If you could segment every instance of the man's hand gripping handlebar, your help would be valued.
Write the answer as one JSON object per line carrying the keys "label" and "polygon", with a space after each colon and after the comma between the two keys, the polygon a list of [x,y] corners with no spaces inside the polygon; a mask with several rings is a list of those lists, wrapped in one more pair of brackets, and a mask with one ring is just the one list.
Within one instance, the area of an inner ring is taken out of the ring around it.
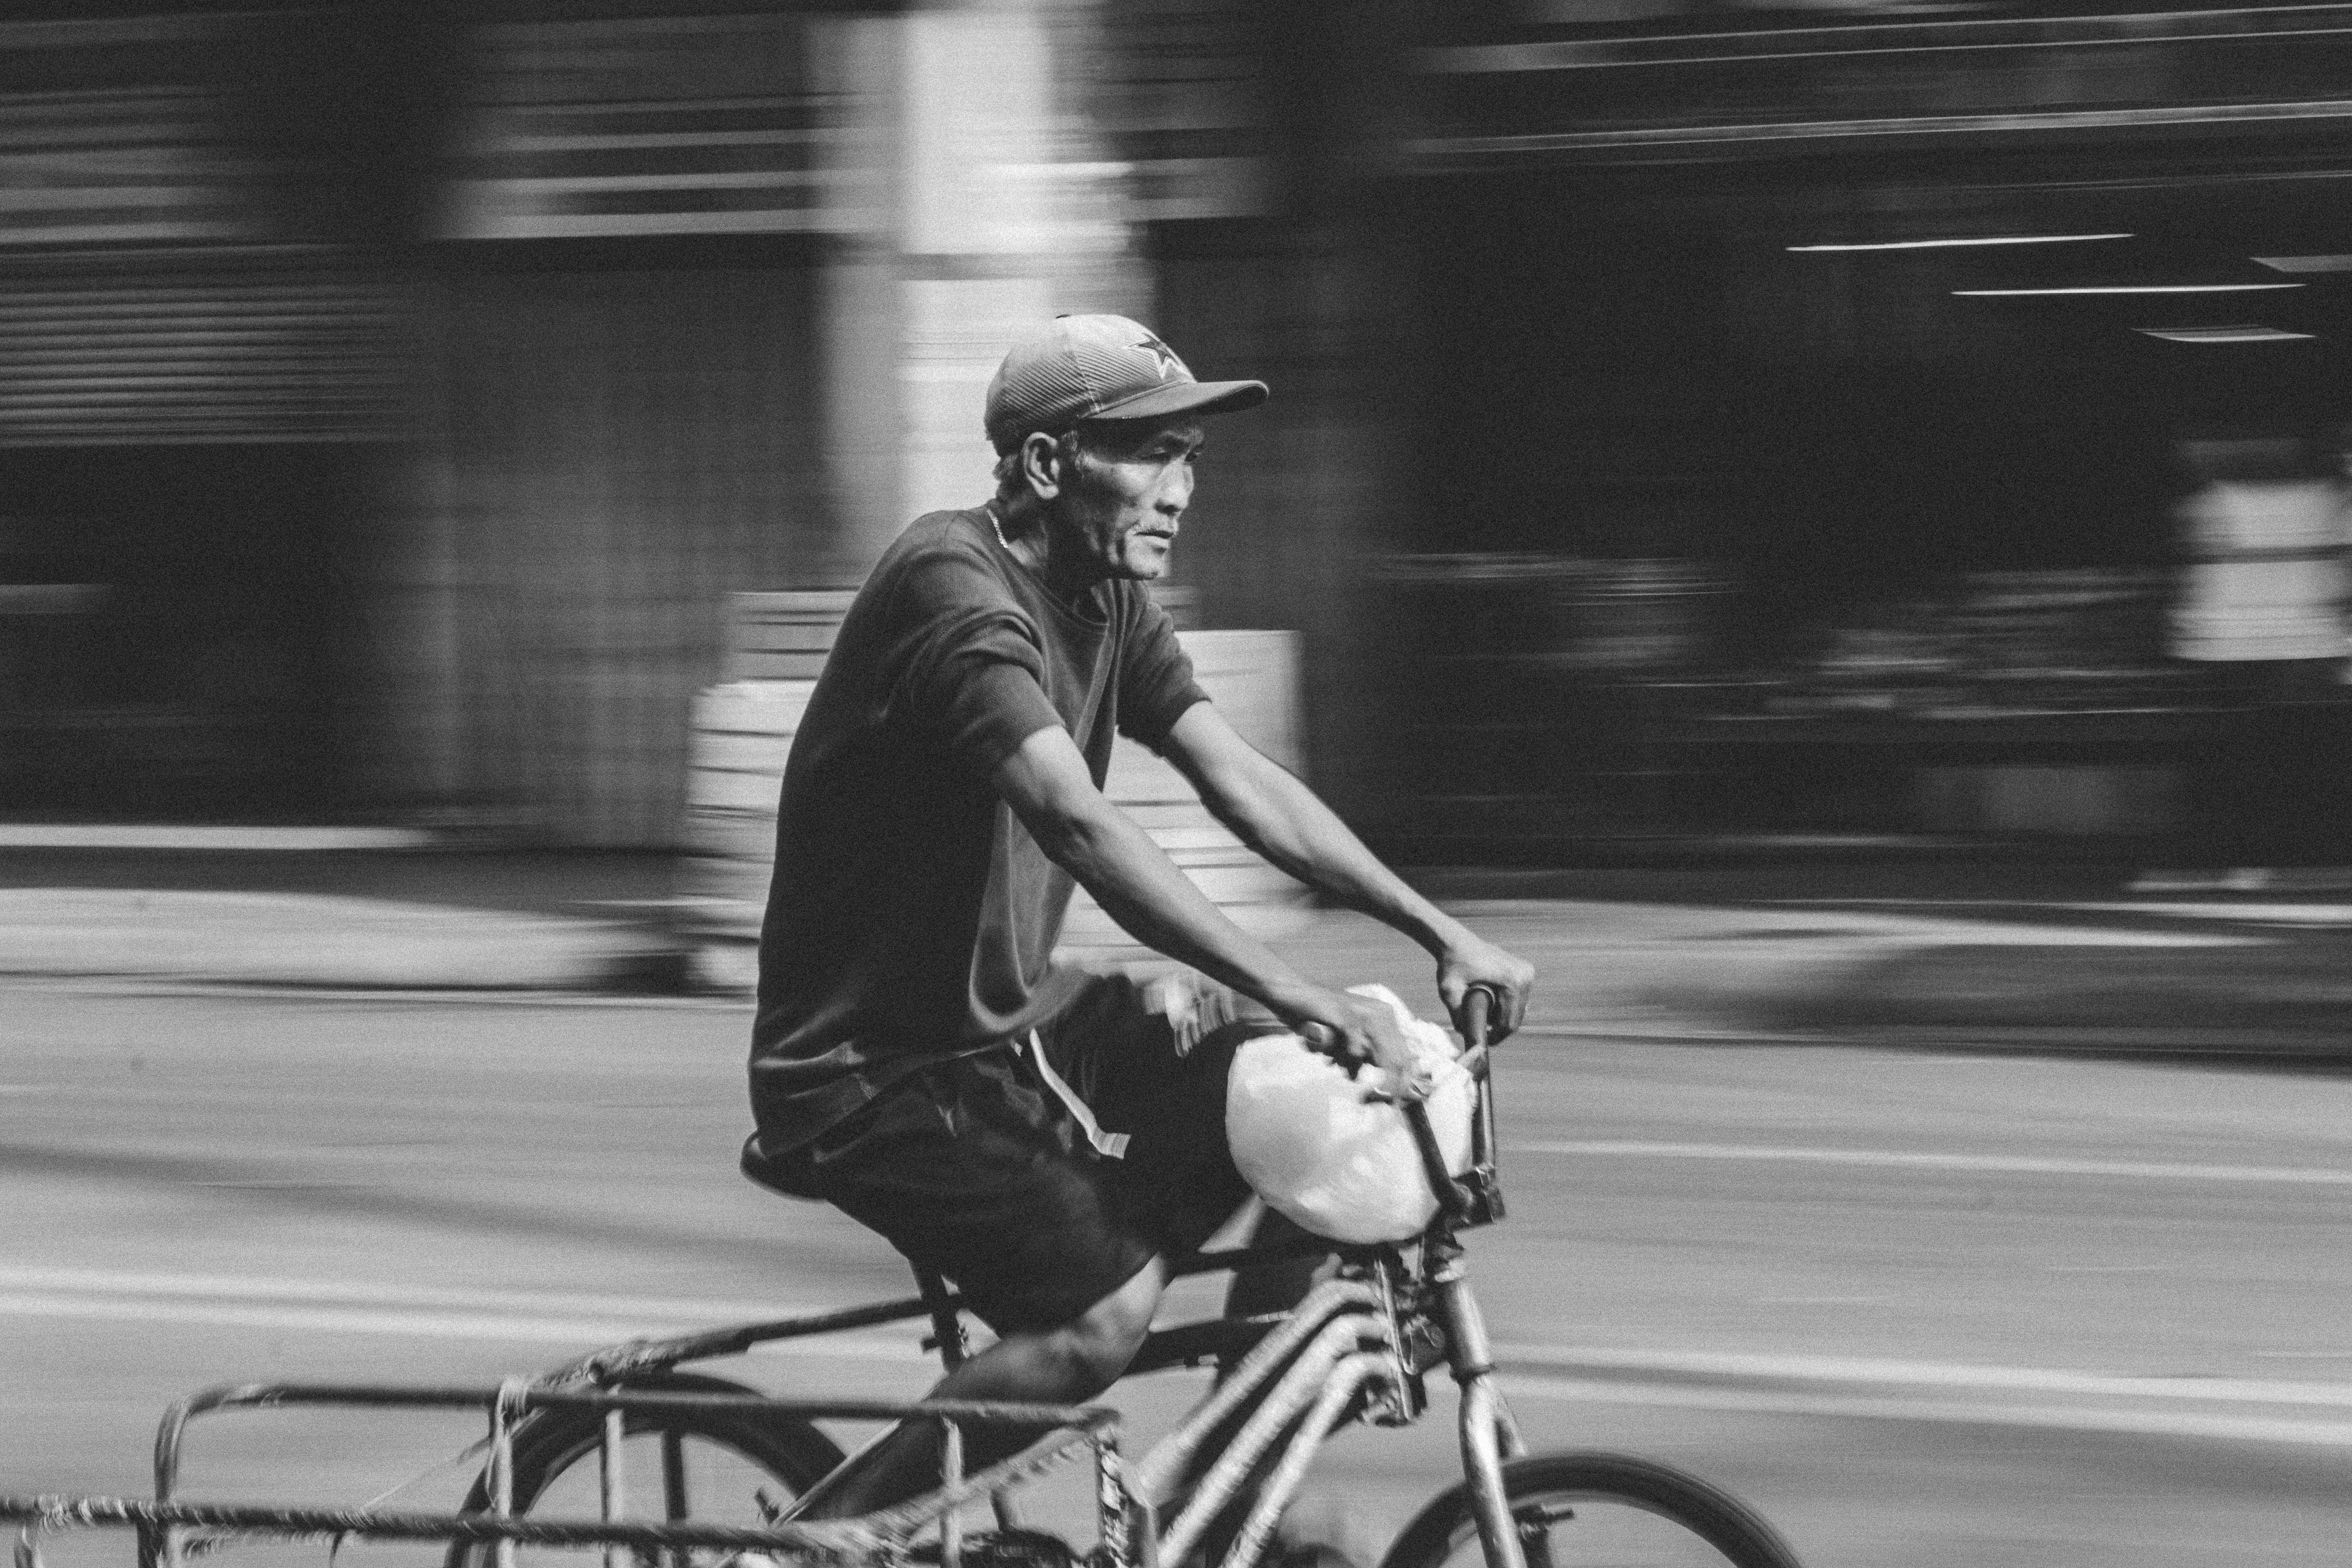
{"label": "man's hand gripping handlebar", "polygon": [[[1454,1178],[1439,1145],[1423,1099],[1412,1099],[1403,1106],[1427,1181],[1448,1221],[1483,1223],[1500,1216],[1499,1202],[1493,1204],[1493,1213],[1479,1215],[1475,1192]],[[1473,1163],[1489,1157],[1491,1103],[1486,1080],[1490,1022],[1499,1000],[1486,984],[1473,984],[1465,993],[1459,1016],[1465,1050],[1457,1063],[1475,1079],[1480,1134],[1474,1142]],[[1482,1178],[1474,1178],[1474,1186],[1483,1191]]]}
{"label": "man's hand gripping handlebar", "polygon": [[1385,1075],[1378,1089],[1399,1099],[1418,1101],[1435,1086],[1432,1068],[1405,1031],[1395,1012],[1384,1001],[1341,992],[1321,992],[1292,1024],[1301,1041],[1349,1067],[1367,1062]]}
{"label": "man's hand gripping handlebar", "polygon": [[[1349,994],[1334,994],[1348,1014],[1345,1026],[1313,1016],[1294,1026],[1299,1037],[1312,1048],[1349,1066],[1368,1062],[1386,1074],[1386,1081],[1372,1087],[1375,1095],[1412,1104],[1425,1100],[1434,1088],[1433,1068],[1402,1028],[1393,1012],[1382,1002]],[[1480,1074],[1494,1022],[1503,1010],[1496,988],[1480,982],[1466,988],[1455,1014],[1465,1047],[1464,1065]]]}

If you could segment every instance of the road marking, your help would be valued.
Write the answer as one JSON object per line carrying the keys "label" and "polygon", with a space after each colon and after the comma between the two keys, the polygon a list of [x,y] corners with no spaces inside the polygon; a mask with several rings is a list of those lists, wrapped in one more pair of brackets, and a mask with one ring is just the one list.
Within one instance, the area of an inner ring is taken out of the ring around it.
{"label": "road marking", "polygon": [[[225,1300],[191,1300],[17,1292],[0,1294],[0,1317],[31,1317],[155,1324],[168,1323],[271,1331],[558,1345],[577,1352],[636,1338],[688,1332],[712,1324],[389,1310],[333,1306],[252,1305]],[[930,1360],[911,1332],[902,1341],[869,1334],[840,1334],[768,1343],[753,1348],[754,1355],[922,1363]]]}
{"label": "road marking", "polygon": [[529,1314],[698,1321],[706,1323],[764,1321],[833,1310],[828,1306],[774,1300],[761,1301],[605,1295],[584,1291],[532,1291],[447,1286],[419,1286],[285,1277],[152,1272],[0,1265],[0,1289],[147,1297],[186,1297],[396,1308],[509,1310]]}
{"label": "road marking", "polygon": [[[166,1308],[298,1313],[322,1324],[406,1321],[410,1317],[447,1325],[474,1322],[499,1331],[520,1327],[540,1333],[627,1335],[673,1331],[836,1310],[841,1305],[600,1295],[587,1292],[514,1290],[276,1277],[115,1271],[66,1267],[0,1266],[0,1300],[25,1303],[23,1310],[98,1310],[111,1300],[131,1314]],[[1495,1348],[1504,1361],[1575,1374],[1634,1372],[1726,1377],[2134,1397],[2249,1400],[2264,1403],[2337,1404],[2352,1410],[2352,1383],[2283,1383],[2200,1378],[2128,1376],[2086,1372],[1900,1359],[1758,1352],[1628,1349],[1507,1341]],[[913,1344],[916,1322],[910,1320],[903,1342],[886,1332],[864,1337],[887,1345]]]}
{"label": "road marking", "polygon": [[2070,1370],[1873,1358],[1753,1352],[1721,1352],[1569,1347],[1505,1342],[1494,1345],[1495,1357],[1510,1371],[1574,1377],[1631,1373],[1694,1378],[1854,1386],[1930,1388],[1948,1393],[2064,1394],[2093,1398],[2310,1405],[2352,1411],[2352,1383],[2284,1382],[2234,1378],[2131,1376]]}
{"label": "road marking", "polygon": [[751,996],[690,996],[530,991],[403,988],[361,985],[316,985],[136,974],[46,974],[0,973],[0,985],[10,989],[82,995],[199,997],[215,1001],[263,996],[278,1003],[299,1002],[305,1005],[358,1004],[373,1010],[458,1006],[463,1008],[625,1009],[675,1011],[751,1012],[754,1005]]}
{"label": "road marking", "polygon": [[1837,907],[1856,906],[1927,910],[1971,907],[2014,908],[2027,907],[2076,913],[2140,915],[2170,919],[2328,928],[2352,925],[2352,904],[2273,901],[2261,903],[2222,900],[2106,900],[2042,902],[2028,900],[1874,898],[1870,899],[1813,899],[1774,900],[1780,904]]}
{"label": "road marking", "polygon": [[2337,904],[2274,903],[2258,904],[2217,902],[2123,902],[2074,904],[2063,907],[2094,912],[2122,912],[2152,914],[2179,919],[2192,919],[2319,927],[2338,927],[2352,923],[2352,905]]}
{"label": "road marking", "polygon": [[[167,1322],[285,1331],[557,1344],[580,1350],[636,1338],[687,1333],[722,1324],[767,1321],[835,1309],[803,1302],[656,1298],[255,1276],[139,1272],[67,1268],[0,1266],[0,1316],[72,1318],[97,1321]],[[841,1333],[762,1344],[752,1354],[887,1361],[928,1360],[911,1326],[902,1340],[883,1332]]]}
{"label": "road marking", "polygon": [[[2301,1407],[2352,1414],[2352,1384],[2118,1376],[2093,1373],[1873,1359],[1503,1344],[1495,1347],[1513,1397],[1801,1415],[2031,1426],[2147,1436],[2352,1447],[2352,1422],[2198,1409],[2218,1404]],[[550,1345],[572,1353],[598,1343],[708,1325],[746,1305],[220,1276],[126,1274],[89,1269],[16,1268],[0,1270],[0,1316]],[[898,1366],[910,1379],[909,1391],[929,1365],[911,1329],[901,1339],[875,1332],[769,1343],[752,1353]],[[583,1309],[691,1307],[700,1325],[648,1321],[656,1314],[604,1316]],[[1966,1395],[2038,1396],[2024,1403]]]}
{"label": "road marking", "polygon": [[380,827],[248,826],[159,825],[10,824],[0,826],[0,848],[306,852],[431,848],[436,837],[425,830]]}
{"label": "road marking", "polygon": [[1508,1398],[1522,1401],[1554,1399],[1786,1415],[2039,1428],[2116,1435],[2352,1448],[2352,1422],[2314,1421],[2166,1410],[2110,1410],[2063,1405],[2010,1405],[1685,1387],[1560,1381],[1507,1374],[1499,1380]]}
{"label": "road marking", "polygon": [[2040,1174],[2315,1185],[2352,1185],[2352,1170],[2326,1167],[2294,1167],[2087,1160],[2064,1158],[1630,1141],[1532,1141],[1509,1144],[1513,1152],[1614,1157],[1774,1162],[1999,1173]]}
{"label": "road marking", "polygon": [[2045,1265],[2045,1271],[2065,1274],[2134,1274],[2168,1272],[2172,1266],[2158,1264],[2118,1264],[2115,1265]]}

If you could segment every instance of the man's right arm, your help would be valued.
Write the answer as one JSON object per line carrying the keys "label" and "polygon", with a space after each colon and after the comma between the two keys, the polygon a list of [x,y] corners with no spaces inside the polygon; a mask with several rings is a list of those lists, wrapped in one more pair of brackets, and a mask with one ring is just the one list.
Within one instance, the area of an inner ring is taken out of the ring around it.
{"label": "man's right arm", "polygon": [[1056,726],[1036,730],[1000,763],[993,776],[996,788],[1047,856],[1070,873],[1126,931],[1146,944],[1263,1003],[1293,1028],[1327,1030],[1333,1045],[1351,1058],[1369,1058],[1393,1071],[1406,1071],[1414,1061],[1411,1047],[1386,1005],[1315,984],[1225,917],[1138,826],[1097,789],[1084,757],[1066,731]]}

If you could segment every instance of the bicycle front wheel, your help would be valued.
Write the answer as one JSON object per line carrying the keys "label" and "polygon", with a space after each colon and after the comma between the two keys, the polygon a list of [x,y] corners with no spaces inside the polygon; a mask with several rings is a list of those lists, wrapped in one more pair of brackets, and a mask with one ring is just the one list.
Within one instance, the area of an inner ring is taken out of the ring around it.
{"label": "bicycle front wheel", "polygon": [[[759,1528],[770,1510],[789,1502],[841,1462],[842,1452],[823,1432],[803,1420],[719,1411],[629,1413],[622,1443],[624,1517],[644,1521],[683,1521]],[[516,1511],[574,1519],[596,1519],[601,1510],[602,1421],[589,1412],[541,1410],[527,1417],[515,1431],[513,1498]],[[675,1372],[629,1382],[625,1387],[653,1391],[748,1394],[755,1391],[720,1379]],[[703,1568],[733,1554],[709,1548],[635,1553],[639,1562],[676,1568]],[[595,1560],[572,1552],[524,1547],[518,1550],[518,1568],[574,1568]],[[494,1551],[484,1543],[455,1542],[445,1556],[445,1568],[492,1568]],[[465,1512],[488,1510],[487,1484],[478,1479],[464,1502]]]}
{"label": "bicycle front wheel", "polygon": [[[1504,1465],[1505,1487],[1528,1568],[1798,1568],[1796,1559],[1768,1522],[1738,1500],[1701,1480],[1664,1466],[1626,1456],[1578,1452],[1528,1457]],[[1382,1568],[1482,1568],[1484,1556],[1467,1484],[1440,1493],[1404,1530],[1383,1561]]]}

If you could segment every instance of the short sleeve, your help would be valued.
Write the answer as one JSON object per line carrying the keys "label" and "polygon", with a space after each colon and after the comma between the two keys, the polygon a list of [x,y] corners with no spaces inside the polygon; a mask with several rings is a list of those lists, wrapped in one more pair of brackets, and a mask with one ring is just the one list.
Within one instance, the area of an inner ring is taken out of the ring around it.
{"label": "short sleeve", "polygon": [[906,628],[904,662],[896,692],[915,721],[936,735],[952,757],[977,776],[985,777],[1035,731],[1063,722],[1043,689],[1041,640],[1034,621],[981,568],[947,557],[916,564],[902,585],[898,607]]}
{"label": "short sleeve", "polygon": [[1147,595],[1138,593],[1140,603],[1136,626],[1122,652],[1119,678],[1118,729],[1120,732],[1157,751],[1162,750],[1170,731],[1190,707],[1209,698],[1196,681],[1191,659],[1178,638],[1171,617]]}

